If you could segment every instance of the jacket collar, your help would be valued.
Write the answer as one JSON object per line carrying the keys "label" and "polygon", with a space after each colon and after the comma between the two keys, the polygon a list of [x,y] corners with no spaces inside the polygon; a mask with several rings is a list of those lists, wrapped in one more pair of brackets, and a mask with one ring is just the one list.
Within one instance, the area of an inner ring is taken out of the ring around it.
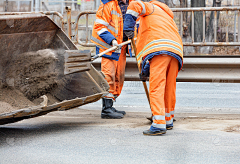
{"label": "jacket collar", "polygon": [[[119,1],[117,0],[101,0],[103,4],[105,4],[111,1]],[[128,0],[130,4],[131,1],[132,0]]]}
{"label": "jacket collar", "polygon": [[114,0],[101,0],[103,4],[105,4],[111,1],[116,1]]}

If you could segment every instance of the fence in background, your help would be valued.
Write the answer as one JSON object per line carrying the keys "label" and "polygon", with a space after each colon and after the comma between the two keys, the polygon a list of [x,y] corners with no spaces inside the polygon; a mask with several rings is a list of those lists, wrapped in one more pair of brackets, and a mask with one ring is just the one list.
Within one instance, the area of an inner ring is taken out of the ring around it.
{"label": "fence in background", "polygon": [[[180,25],[179,32],[182,37],[183,35],[183,12],[191,12],[191,17],[192,21],[191,26],[191,42],[184,42],[183,45],[186,46],[240,46],[240,42],[236,42],[237,31],[240,31],[240,8],[239,6],[237,7],[215,7],[195,8],[172,8],[173,13],[180,13]],[[234,19],[234,42],[229,42],[229,34],[228,30],[229,24],[229,20],[227,19],[226,41],[224,42],[218,42],[217,39],[217,12],[221,12],[219,11],[226,12],[227,18],[228,16],[229,11],[231,11],[235,12],[234,18],[235,17],[239,18],[238,19]],[[78,31],[78,23],[82,16],[86,16],[86,37],[90,36],[87,34],[89,33],[88,18],[90,14],[96,14],[97,10],[93,11],[84,11],[78,14],[75,21],[75,36],[76,40],[80,45],[89,47],[96,46],[92,43],[87,42],[91,39],[87,38],[86,39],[85,43],[79,39]],[[194,16],[195,12],[202,12],[203,14],[203,23],[202,21],[203,27],[203,35],[202,42],[194,42],[194,20],[195,22]],[[213,42],[206,42],[206,22],[205,24],[206,16],[206,12],[208,11],[213,11],[214,13],[214,38]],[[238,35],[238,41],[240,41],[240,35]],[[238,30],[237,27],[237,22],[238,24]]]}

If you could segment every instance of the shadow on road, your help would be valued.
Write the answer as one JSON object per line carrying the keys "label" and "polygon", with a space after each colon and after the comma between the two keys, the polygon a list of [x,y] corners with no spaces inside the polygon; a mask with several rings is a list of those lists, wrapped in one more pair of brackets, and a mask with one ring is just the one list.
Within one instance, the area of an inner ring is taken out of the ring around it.
{"label": "shadow on road", "polygon": [[56,134],[60,134],[67,131],[77,130],[81,131],[82,127],[87,125],[96,124],[96,122],[76,122],[68,120],[68,121],[57,122],[51,123],[46,123],[38,122],[38,124],[34,123],[34,124],[29,123],[27,124],[18,123],[0,126],[0,147],[3,146],[9,146],[19,144],[21,144],[17,142],[21,142],[20,140],[24,139],[25,141],[28,140],[34,141],[35,138],[41,138],[44,134],[44,137]]}

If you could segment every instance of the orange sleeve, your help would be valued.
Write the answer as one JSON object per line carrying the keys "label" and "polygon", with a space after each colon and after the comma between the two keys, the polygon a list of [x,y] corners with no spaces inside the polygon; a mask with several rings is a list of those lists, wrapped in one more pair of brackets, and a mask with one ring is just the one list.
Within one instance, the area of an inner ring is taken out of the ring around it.
{"label": "orange sleeve", "polygon": [[94,25],[94,27],[93,27],[96,32],[100,31],[101,29],[106,28],[107,30],[107,27],[111,19],[111,12],[106,4],[101,4],[96,14],[96,19]]}
{"label": "orange sleeve", "polygon": [[141,16],[145,16],[151,14],[153,11],[153,4],[152,4],[148,2],[137,1],[133,1],[129,4],[128,9],[128,13],[126,14],[130,14],[136,17]]}

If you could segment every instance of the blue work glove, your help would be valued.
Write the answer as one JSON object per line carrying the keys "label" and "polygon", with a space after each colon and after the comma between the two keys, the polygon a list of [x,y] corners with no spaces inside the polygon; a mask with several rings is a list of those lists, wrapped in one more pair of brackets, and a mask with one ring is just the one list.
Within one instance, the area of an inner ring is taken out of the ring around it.
{"label": "blue work glove", "polygon": [[150,66],[148,62],[147,62],[142,70],[142,71],[139,75],[141,81],[146,82],[146,80],[147,80],[149,76],[149,72]]}
{"label": "blue work glove", "polygon": [[124,31],[125,35],[130,39],[134,38],[134,31]]}
{"label": "blue work glove", "polygon": [[139,77],[142,82],[146,82],[148,78],[148,76],[147,78],[144,74],[140,73],[139,76]]}

